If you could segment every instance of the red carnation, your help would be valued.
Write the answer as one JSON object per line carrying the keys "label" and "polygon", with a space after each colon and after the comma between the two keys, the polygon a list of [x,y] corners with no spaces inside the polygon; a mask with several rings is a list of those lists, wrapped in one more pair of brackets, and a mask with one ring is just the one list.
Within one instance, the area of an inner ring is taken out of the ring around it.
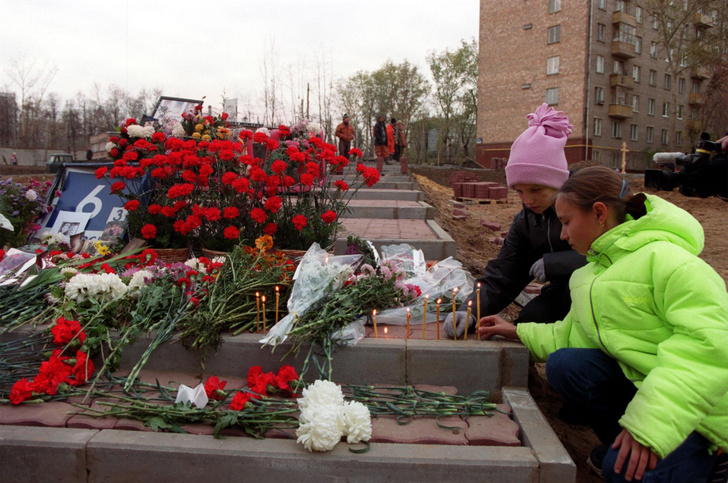
{"label": "red carnation", "polygon": [[338,188],[343,192],[345,192],[349,190],[349,186],[345,181],[341,180],[338,180],[334,182],[334,185]]}
{"label": "red carnation", "polygon": [[211,376],[206,382],[204,386],[205,391],[208,398],[216,400],[222,400],[225,395],[224,389],[228,381],[222,381],[216,376]]}
{"label": "red carnation", "polygon": [[56,321],[55,325],[51,328],[51,332],[54,337],[54,344],[60,346],[64,346],[68,344],[77,337],[81,345],[85,340],[86,336],[81,327],[80,323],[75,320],[66,319],[63,317],[59,317]]}
{"label": "red carnation", "polygon": [[232,219],[238,217],[240,214],[238,208],[234,207],[227,207],[223,209],[223,215],[222,213],[223,218],[228,219]]}
{"label": "red carnation", "polygon": [[104,166],[99,168],[95,171],[95,175],[97,179],[104,177],[104,176],[108,171],[108,167]]}
{"label": "red carnation", "polygon": [[297,215],[292,218],[292,222],[297,230],[300,231],[307,225],[307,218],[303,215],[298,214],[300,215]]}
{"label": "red carnation", "polygon": [[157,204],[151,204],[153,205],[149,205],[148,210],[149,214],[154,215],[158,214],[161,212],[162,208],[163,207]]}
{"label": "red carnation", "polygon": [[12,388],[9,397],[10,402],[15,405],[19,404],[27,399],[32,398],[33,388],[33,384],[25,378],[16,381]]}
{"label": "red carnation", "polygon": [[260,132],[256,132],[253,136],[253,141],[257,143],[264,143],[268,140],[268,135],[264,133]]}
{"label": "red carnation", "polygon": [[313,175],[307,173],[301,175],[301,184],[305,186],[312,186],[315,179]]}
{"label": "red carnation", "polygon": [[280,209],[282,205],[282,199],[277,196],[273,196],[268,199],[264,205],[265,209],[273,213],[277,213]]}
{"label": "red carnation", "polygon": [[356,156],[361,158],[363,156],[362,152],[358,149],[356,148],[352,148],[349,152],[348,154],[351,155]]}
{"label": "red carnation", "polygon": [[284,161],[280,160],[275,160],[271,165],[271,171],[277,174],[281,174],[286,171],[287,167],[287,165]]}
{"label": "red carnation", "polygon": [[337,216],[335,212],[331,210],[328,210],[322,214],[321,218],[324,222],[328,224],[332,223],[336,220]]}
{"label": "red carnation", "polygon": [[272,222],[267,224],[266,224],[265,228],[264,226],[263,232],[268,235],[272,235],[276,233],[278,228],[277,224]]}
{"label": "red carnation", "polygon": [[124,208],[129,211],[133,211],[138,209],[141,203],[137,200],[129,200],[126,204],[125,202]]}
{"label": "red carnation", "polygon": [[222,176],[221,180],[223,184],[228,185],[232,185],[235,180],[237,179],[237,175],[235,173],[231,172],[227,172]]}
{"label": "red carnation", "polygon": [[124,190],[125,186],[124,182],[119,181],[114,183],[113,183],[111,187],[111,192],[115,194],[117,194]]}
{"label": "red carnation", "polygon": [[250,217],[256,222],[260,224],[264,223],[267,217],[267,215],[263,209],[259,208],[253,208],[250,213]]}
{"label": "red carnation", "polygon": [[141,233],[144,239],[152,239],[156,238],[157,230],[156,226],[152,224],[147,224],[141,228]]}
{"label": "red carnation", "polygon": [[5,251],[1,249],[0,250],[0,262],[5,256]]}
{"label": "red carnation", "polygon": [[233,226],[228,226],[224,231],[224,237],[227,239],[237,239],[239,236],[239,230],[237,227]]}
{"label": "red carnation", "polygon": [[235,411],[239,411],[243,410],[246,404],[252,399],[257,399],[256,395],[249,393],[241,392],[237,392],[230,404],[230,409]]}
{"label": "red carnation", "polygon": [[76,362],[72,368],[72,372],[75,377],[73,384],[75,386],[79,386],[84,384],[88,381],[89,377],[93,375],[95,368],[93,362],[88,358],[86,352],[78,351],[76,355]]}

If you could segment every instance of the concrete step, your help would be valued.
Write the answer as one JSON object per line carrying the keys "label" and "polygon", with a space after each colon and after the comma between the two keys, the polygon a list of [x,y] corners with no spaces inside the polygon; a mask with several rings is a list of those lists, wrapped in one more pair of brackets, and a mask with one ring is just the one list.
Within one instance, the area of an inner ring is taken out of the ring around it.
{"label": "concrete step", "polygon": [[[380,182],[374,185],[378,187],[381,183],[385,182],[390,183],[402,183],[413,182],[413,178],[408,175],[388,174],[385,176],[380,178]],[[339,180],[343,180],[350,184],[355,178],[355,175],[349,174],[344,175],[338,175],[330,177],[330,183]]]}
{"label": "concrete step", "polygon": [[353,199],[362,200],[390,200],[413,201],[424,201],[424,196],[422,192],[418,190],[385,189],[378,189],[376,186],[372,188],[359,190],[353,197]]}
{"label": "concrete step", "polygon": [[434,220],[394,219],[348,218],[342,218],[342,224],[345,230],[335,242],[335,254],[343,254],[346,250],[346,236],[352,235],[371,241],[378,249],[385,245],[405,243],[422,250],[427,260],[442,260],[450,256],[457,257],[457,246],[455,242]]}
{"label": "concrete step", "polygon": [[343,215],[344,218],[362,218],[385,219],[434,219],[435,211],[434,207],[421,201],[376,200],[362,200],[354,199],[348,204],[349,212]]}

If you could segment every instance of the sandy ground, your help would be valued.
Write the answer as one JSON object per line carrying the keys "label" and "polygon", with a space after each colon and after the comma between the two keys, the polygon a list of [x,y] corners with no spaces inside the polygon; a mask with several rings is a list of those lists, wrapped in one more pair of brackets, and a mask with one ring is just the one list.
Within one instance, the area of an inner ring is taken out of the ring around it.
{"label": "sandy ground", "polygon": [[[452,201],[453,191],[449,185],[449,179],[454,170],[446,170],[413,166],[413,171],[427,202],[436,208],[436,222],[457,242],[458,257],[475,276],[480,275],[488,260],[496,256],[500,248],[490,240],[508,230],[513,216],[522,208],[516,193],[510,190],[508,204],[468,204],[465,209],[471,214],[466,220],[454,220],[452,216],[453,205]],[[577,482],[596,482],[603,481],[584,464],[591,449],[599,443],[591,430],[585,427],[568,424],[557,418],[562,402],[560,396],[550,389],[545,380],[543,364],[535,364],[531,369],[529,376],[529,390],[556,433],[577,465]],[[705,247],[700,256],[728,281],[728,225],[726,218],[728,203],[715,197],[706,199],[684,197],[676,191],[670,192],[653,192],[688,211],[700,221],[705,232]],[[477,171],[477,176],[484,181],[495,181],[505,184],[504,171]],[[629,177],[633,191],[644,191],[644,185],[641,177]],[[501,230],[492,231],[480,226],[481,219],[502,224]],[[516,313],[519,307],[512,305],[509,310]]]}

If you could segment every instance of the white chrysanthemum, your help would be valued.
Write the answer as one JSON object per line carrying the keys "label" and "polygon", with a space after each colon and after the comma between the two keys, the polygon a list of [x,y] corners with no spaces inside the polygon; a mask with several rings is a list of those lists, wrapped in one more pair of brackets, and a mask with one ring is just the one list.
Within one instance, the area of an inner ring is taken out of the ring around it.
{"label": "white chrysanthemum", "polygon": [[63,267],[60,272],[62,276],[72,276],[77,275],[78,271],[76,268],[70,267]]}
{"label": "white chrysanthemum", "polygon": [[131,125],[127,127],[127,133],[130,137],[139,138],[151,138],[155,131],[153,126],[148,126],[144,127],[137,125]]}
{"label": "white chrysanthemum", "polygon": [[178,138],[186,136],[186,132],[184,128],[180,122],[175,122],[171,132],[172,136]]}
{"label": "white chrysanthemum", "polygon": [[322,128],[320,123],[315,121],[311,121],[313,122],[308,123],[306,127],[307,131],[310,133],[317,135],[319,134]]}
{"label": "white chrysanthemum", "polygon": [[199,262],[199,258],[192,258],[183,263],[193,270],[197,270],[199,271],[202,266]]}
{"label": "white chrysanthemum", "polygon": [[133,274],[128,286],[128,291],[135,291],[139,290],[147,284],[151,280],[154,278],[152,272],[145,270],[139,270]]}
{"label": "white chrysanthemum", "polygon": [[268,128],[264,127],[258,127],[260,128],[256,129],[256,133],[262,133],[266,134],[266,135],[270,133],[270,131]]}
{"label": "white chrysanthemum", "polygon": [[348,444],[354,444],[363,441],[368,441],[371,437],[372,431],[371,416],[368,408],[360,402],[356,401],[352,401],[344,404],[339,424],[342,430],[344,436],[346,436]]}
{"label": "white chrysanthemum", "polygon": [[297,438],[297,442],[303,444],[305,448],[311,451],[328,451],[334,448],[341,439],[343,435],[338,423],[340,418],[343,407],[342,405],[325,405],[321,406],[309,407],[301,412],[299,419],[300,424],[296,431]]}
{"label": "white chrysanthemum", "polygon": [[223,256],[216,256],[210,261],[213,263],[217,263],[215,264],[221,263],[225,263],[225,262],[227,259],[227,257]]}
{"label": "white chrysanthemum", "polygon": [[111,153],[109,152],[117,146],[115,144],[111,142],[107,142],[106,146],[105,144],[105,149],[107,153]]}
{"label": "white chrysanthemum", "polygon": [[69,238],[61,233],[54,233],[50,231],[43,231],[39,236],[40,240],[47,245],[54,245],[62,243],[69,243]]}
{"label": "white chrysanthemum", "polygon": [[36,191],[32,189],[28,189],[25,193],[25,198],[30,201],[36,201],[38,197],[38,195]]}
{"label": "white chrysanthemum", "polygon": [[128,288],[116,274],[88,274],[78,273],[67,282],[64,290],[66,297],[75,300],[80,303],[92,298],[101,302],[113,300],[125,294]]}
{"label": "white chrysanthemum", "polygon": [[303,410],[310,407],[335,405],[342,406],[344,402],[343,394],[340,386],[325,380],[317,380],[302,391],[303,397],[297,400],[299,408]]}

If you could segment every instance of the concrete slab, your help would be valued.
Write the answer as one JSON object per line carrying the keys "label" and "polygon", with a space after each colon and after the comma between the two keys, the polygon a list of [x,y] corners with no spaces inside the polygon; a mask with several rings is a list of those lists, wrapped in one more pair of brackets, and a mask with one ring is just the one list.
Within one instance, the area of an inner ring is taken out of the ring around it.
{"label": "concrete slab", "polygon": [[343,218],[342,223],[344,230],[340,238],[336,241],[334,250],[336,254],[343,254],[346,249],[346,237],[352,234],[371,241],[378,249],[385,245],[406,243],[422,250],[427,260],[440,260],[457,255],[457,246],[454,240],[433,220],[399,220],[350,218]]}
{"label": "concrete slab", "polygon": [[[385,177],[380,178],[380,181],[374,186],[383,189],[380,185],[383,183],[414,183],[412,176],[408,175],[402,175],[397,171],[385,170]],[[350,184],[356,179],[356,175],[349,173],[346,174],[333,176],[329,178],[329,182],[332,183],[338,180],[343,180]]]}
{"label": "concrete slab", "polygon": [[[371,443],[427,444],[444,445],[467,445],[468,441],[465,436],[468,424],[459,417],[455,416],[437,419],[431,418],[414,418],[405,424],[400,424],[394,416],[380,416],[372,419],[372,434]],[[454,429],[445,429],[437,425],[439,421],[441,425],[453,428]]]}
{"label": "concrete slab", "polygon": [[512,407],[514,421],[521,427],[523,443],[532,449],[540,464],[539,477],[539,482],[555,483],[576,480],[576,467],[563,446],[532,398],[526,388],[514,388],[502,387],[503,402]]}
{"label": "concrete slab", "polygon": [[505,412],[494,412],[492,416],[472,416],[467,418],[468,427],[464,434],[470,445],[496,446],[512,446],[517,447],[522,445],[519,435],[520,430],[517,424],[509,416],[510,408],[506,405],[499,405],[499,410]]}
{"label": "concrete slab", "polygon": [[392,200],[415,201],[424,201],[424,194],[418,190],[385,189],[378,189],[374,186],[373,188],[364,190],[365,189],[360,190],[354,195],[352,199],[365,200]]}
{"label": "concrete slab", "polygon": [[178,482],[223,481],[233,475],[245,475],[246,480],[289,481],[293,478],[302,482],[341,481],[481,481],[486,474],[489,482],[538,481],[538,462],[529,448],[492,448],[436,445],[374,444],[366,454],[352,454],[345,443],[340,443],[332,451],[324,453],[310,453],[293,441],[269,439],[233,438],[222,440],[192,435],[111,431],[102,431],[88,443],[88,458],[89,482],[166,481],[173,479]]}
{"label": "concrete slab", "polygon": [[0,424],[5,425],[34,426],[61,427],[65,427],[67,421],[72,417],[68,413],[73,411],[74,407],[65,402],[54,401],[37,404],[31,403],[25,403],[17,405],[0,404]]}
{"label": "concrete slab", "polygon": [[15,482],[36,482],[49,481],[74,483],[87,481],[86,444],[99,432],[94,430],[58,428],[39,428],[23,426],[0,426],[0,461],[2,461],[2,481],[6,483]]}
{"label": "concrete slab", "polygon": [[435,208],[422,201],[382,200],[352,200],[348,205],[349,210],[342,215],[342,218],[359,218],[382,219],[434,219],[435,213]]}

